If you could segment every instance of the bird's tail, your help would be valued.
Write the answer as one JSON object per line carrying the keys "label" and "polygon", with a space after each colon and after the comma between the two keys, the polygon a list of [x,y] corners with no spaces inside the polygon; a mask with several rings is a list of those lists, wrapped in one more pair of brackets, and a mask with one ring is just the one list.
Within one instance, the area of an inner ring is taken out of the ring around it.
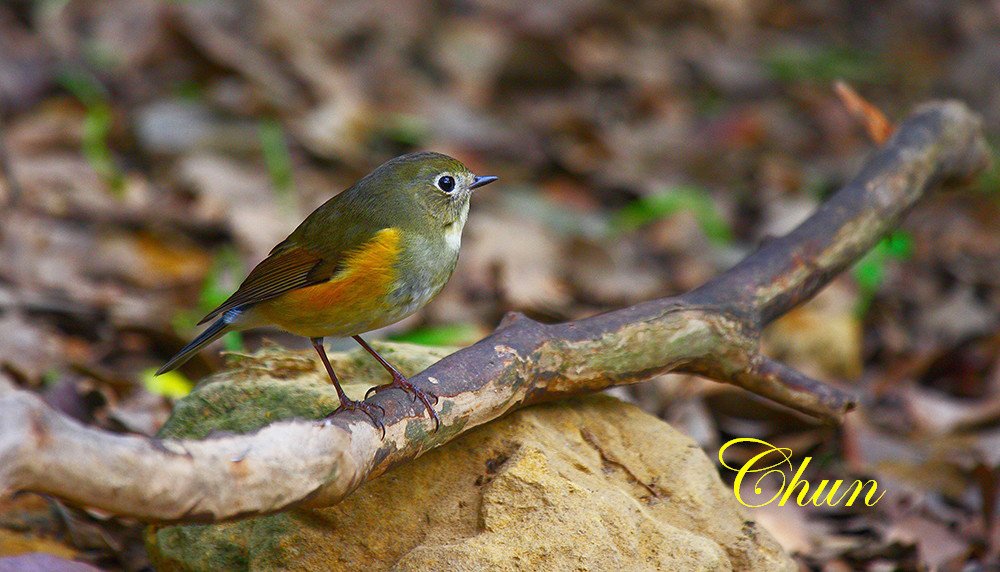
{"label": "bird's tail", "polygon": [[155,376],[174,370],[185,363],[204,347],[228,332],[236,329],[233,323],[239,314],[239,310],[230,310],[221,317],[188,344],[156,371]]}

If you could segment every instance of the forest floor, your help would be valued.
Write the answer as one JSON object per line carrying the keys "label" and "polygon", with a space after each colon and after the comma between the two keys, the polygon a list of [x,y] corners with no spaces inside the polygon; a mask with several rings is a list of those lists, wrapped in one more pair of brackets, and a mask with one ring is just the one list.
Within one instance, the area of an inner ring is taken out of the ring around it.
{"label": "forest floor", "polygon": [[[766,236],[787,232],[853,175],[874,146],[832,87],[843,79],[895,120],[929,99],[954,96],[982,114],[995,158],[1000,146],[1000,10],[996,2],[780,2],[648,1],[624,7],[587,0],[410,2],[76,0],[32,2],[20,0],[0,8],[0,375],[82,422],[114,431],[153,435],[195,381],[225,366],[219,351],[255,350],[266,340],[299,349],[308,342],[273,330],[231,335],[175,374],[154,378],[151,373],[195,333],[197,319],[229,295],[252,267],[312,209],[389,157],[419,148],[442,151],[502,180],[475,197],[458,268],[446,290],[425,311],[375,335],[423,344],[463,345],[486,335],[510,309],[547,322],[571,319],[694,288],[752,251]],[[816,377],[839,383],[862,394],[862,406],[839,428],[826,427],[734,388],[695,378],[668,376],[612,392],[661,417],[694,438],[715,459],[720,445],[735,437],[756,437],[813,458],[810,479],[876,479],[888,493],[875,507],[768,506],[752,512],[808,570],[956,568],[1000,554],[997,497],[1000,486],[1000,165],[961,190],[935,193],[916,208],[901,227],[812,302],[784,317],[766,331],[766,352]],[[32,495],[0,500],[0,554],[40,551],[114,570],[147,567],[139,524]]]}

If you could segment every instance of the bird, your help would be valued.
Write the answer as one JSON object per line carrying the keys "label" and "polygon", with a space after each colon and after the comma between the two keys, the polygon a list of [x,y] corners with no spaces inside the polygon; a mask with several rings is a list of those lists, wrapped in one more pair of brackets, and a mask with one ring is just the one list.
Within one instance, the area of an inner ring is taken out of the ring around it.
{"label": "bird", "polygon": [[403,155],[387,161],[309,214],[288,237],[276,245],[265,259],[256,265],[234,293],[198,323],[213,323],[158,369],[156,376],[177,369],[207,345],[227,333],[269,325],[309,339],[336,390],[340,404],[328,417],[343,411],[361,411],[385,434],[381,406],[347,397],[324,349],[325,337],[351,337],[391,375],[391,383],[372,387],[366,396],[393,388],[403,389],[421,402],[438,429],[440,420],[433,406],[438,397],[415,386],[363,339],[361,334],[393,324],[411,315],[430,302],[443,288],[455,270],[473,191],[498,180],[497,176],[477,176],[458,160],[440,153],[425,151]]}

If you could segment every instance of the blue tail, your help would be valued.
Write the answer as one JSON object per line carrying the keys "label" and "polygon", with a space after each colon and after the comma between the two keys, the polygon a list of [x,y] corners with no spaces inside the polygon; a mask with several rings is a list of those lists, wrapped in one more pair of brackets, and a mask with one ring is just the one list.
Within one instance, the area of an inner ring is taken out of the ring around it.
{"label": "blue tail", "polygon": [[232,309],[227,312],[188,344],[156,371],[155,376],[174,370],[185,363],[204,347],[235,328],[233,324],[240,314],[242,309]]}

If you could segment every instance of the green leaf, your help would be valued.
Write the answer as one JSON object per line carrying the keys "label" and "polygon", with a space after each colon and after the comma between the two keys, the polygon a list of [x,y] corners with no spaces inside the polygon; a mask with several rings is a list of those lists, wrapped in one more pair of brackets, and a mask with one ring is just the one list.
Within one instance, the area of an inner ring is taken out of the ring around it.
{"label": "green leaf", "polygon": [[79,69],[70,68],[63,71],[59,74],[58,79],[59,84],[86,106],[96,105],[106,103],[108,94],[104,86],[91,75]]}
{"label": "green leaf", "polygon": [[427,123],[420,116],[407,114],[397,114],[389,118],[386,125],[381,134],[385,138],[401,145],[409,147],[418,147],[429,137],[429,129]]}
{"label": "green leaf", "polygon": [[235,249],[231,246],[225,246],[218,251],[211,269],[205,279],[199,298],[199,311],[204,314],[210,312],[228,299],[232,292],[225,280],[226,275],[236,276],[238,280],[245,275],[244,267]]}
{"label": "green leaf", "polygon": [[274,189],[282,203],[294,210],[296,198],[294,185],[292,161],[285,134],[283,129],[279,122],[273,119],[261,120],[258,132],[264,160]]}
{"label": "green leaf", "polygon": [[858,285],[860,297],[857,312],[861,315],[865,314],[884,280],[887,265],[890,260],[906,260],[912,257],[913,245],[913,237],[905,231],[894,231],[880,242],[856,264],[853,270],[853,275]]}
{"label": "green leaf", "polygon": [[884,71],[885,66],[868,52],[846,47],[823,46],[815,48],[805,47],[784,47],[773,50],[764,57],[764,63],[771,76],[782,82],[811,82],[826,83],[840,79],[856,82],[870,82],[878,78]]}
{"label": "green leaf", "polygon": [[913,239],[911,235],[902,231],[897,231],[884,238],[882,244],[885,245],[886,252],[888,256],[898,260],[906,260],[912,257],[913,245]]}
{"label": "green leaf", "polygon": [[231,352],[243,352],[245,348],[242,333],[238,331],[233,331],[224,335],[222,339],[225,350]]}
{"label": "green leaf", "polygon": [[141,378],[144,386],[150,393],[163,396],[172,399],[178,399],[184,397],[193,389],[194,385],[187,377],[178,371],[174,370],[157,376],[155,374],[156,368],[148,368],[142,372]]}
{"label": "green leaf", "polygon": [[881,284],[884,278],[885,270],[885,257],[874,251],[858,262],[854,270],[854,276],[862,293],[870,294],[875,292]]}
{"label": "green leaf", "polygon": [[59,369],[53,367],[46,370],[42,375],[41,380],[43,387],[49,388],[53,386],[58,382],[61,377],[61,373]]}
{"label": "green leaf", "polygon": [[430,346],[464,346],[476,342],[483,334],[483,330],[475,324],[469,323],[455,323],[417,328],[409,331],[387,336],[392,340]]}
{"label": "green leaf", "polygon": [[1000,138],[989,138],[987,143],[992,157],[990,168],[981,173],[975,182],[972,187],[974,191],[987,194],[991,194],[998,200],[1000,200]]}
{"label": "green leaf", "polygon": [[205,89],[198,83],[192,80],[187,81],[179,81],[172,86],[172,91],[176,97],[185,101],[196,102],[205,101]]}
{"label": "green leaf", "polygon": [[[199,319],[226,301],[233,291],[226,277],[231,276],[240,279],[245,276],[244,266],[234,248],[229,245],[219,249],[216,255],[211,268],[206,276],[201,289],[197,306],[193,309],[179,311],[173,316],[172,324],[176,332],[183,333],[194,329]],[[227,334],[224,340],[227,344],[232,343],[232,334]]]}
{"label": "green leaf", "polygon": [[[187,332],[193,330],[200,319],[228,299],[232,291],[225,280],[227,276],[245,277],[244,267],[234,248],[227,246],[219,249],[211,268],[206,277],[199,295],[199,301],[196,309],[177,312],[173,317],[172,324],[176,332]],[[244,348],[242,333],[233,331],[226,334],[222,337],[223,344],[226,351],[235,352],[242,352]]]}
{"label": "green leaf", "polygon": [[655,221],[670,217],[679,212],[686,211],[693,214],[707,238],[717,244],[729,244],[732,240],[732,233],[728,224],[717,210],[713,201],[705,190],[697,187],[678,186],[665,189],[656,193],[639,198],[623,207],[612,216],[611,223],[612,230],[618,232],[631,232]]}
{"label": "green leaf", "polygon": [[82,151],[90,166],[104,180],[115,195],[120,197],[124,191],[125,178],[115,161],[113,153],[109,145],[109,139],[113,126],[114,116],[112,106],[108,103],[106,89],[93,77],[79,70],[69,70],[60,75],[60,83],[84,105],[86,110],[83,124]]}

